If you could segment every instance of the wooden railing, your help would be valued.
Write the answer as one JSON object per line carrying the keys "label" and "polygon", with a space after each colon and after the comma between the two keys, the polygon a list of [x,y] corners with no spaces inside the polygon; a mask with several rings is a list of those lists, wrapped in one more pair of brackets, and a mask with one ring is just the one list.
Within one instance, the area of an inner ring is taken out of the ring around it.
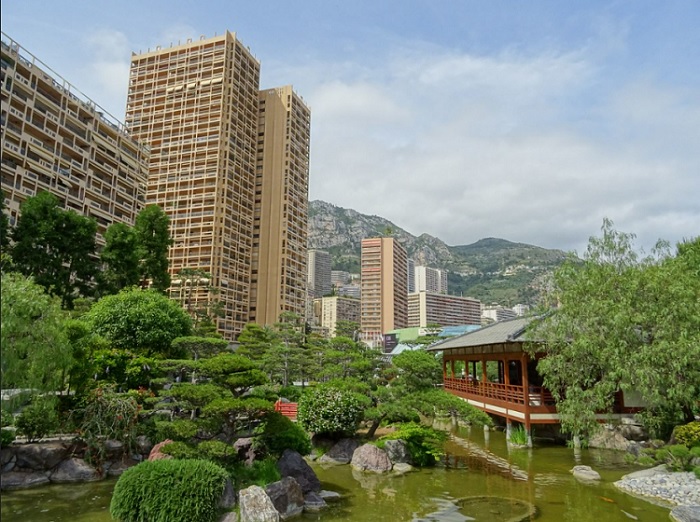
{"label": "wooden railing", "polygon": [[298,403],[284,402],[278,399],[274,406],[276,411],[280,413],[291,420],[296,421],[297,417]]}
{"label": "wooden railing", "polygon": [[[444,389],[458,392],[483,399],[491,399],[508,403],[524,405],[526,393],[523,386],[500,384],[502,383],[484,382],[472,380],[446,377],[444,380]],[[527,395],[530,406],[551,406],[555,404],[554,398],[549,391],[542,387],[530,386]]]}

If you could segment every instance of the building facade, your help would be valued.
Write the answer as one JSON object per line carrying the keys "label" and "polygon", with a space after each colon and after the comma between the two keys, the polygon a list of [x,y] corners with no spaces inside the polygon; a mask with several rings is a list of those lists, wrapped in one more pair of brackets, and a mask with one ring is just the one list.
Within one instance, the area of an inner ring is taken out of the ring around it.
{"label": "building facade", "polygon": [[481,325],[481,302],[477,299],[461,297],[423,291],[414,293],[408,295],[408,327],[426,327],[430,325],[450,326],[471,325]]}
{"label": "building facade", "polygon": [[[287,89],[259,91],[260,63],[234,34],[228,31],[223,35],[132,55],[126,122],[133,135],[149,145],[151,152],[146,202],[160,205],[170,219],[170,230],[174,243],[169,253],[170,271],[175,282],[181,270],[198,270],[209,274],[208,285],[196,289],[191,298],[195,306],[205,306],[214,299],[222,305],[223,317],[215,318],[219,332],[231,341],[250,320],[267,322],[269,316],[277,320],[280,311],[289,307],[300,314],[304,314],[306,266],[305,236],[308,159],[308,133],[295,127],[308,125],[308,115]],[[296,142],[297,133],[304,135],[306,141]]]}
{"label": "building facade", "polygon": [[407,295],[407,257],[405,249],[393,238],[382,237],[363,239],[361,243],[361,327],[363,340],[371,345],[383,342],[383,334],[393,330],[406,327],[408,323]]}
{"label": "building facade", "polygon": [[314,306],[316,318],[316,323],[327,332],[331,338],[336,336],[336,328],[338,321],[349,321],[360,324],[360,313],[361,307],[360,300],[355,298],[336,296],[329,296],[320,298],[314,300]]}
{"label": "building facade", "polygon": [[2,32],[0,81],[2,138],[1,186],[5,197],[5,206],[11,226],[17,221],[23,201],[41,191],[48,191],[60,200],[64,208],[95,219],[97,223],[97,243],[103,245],[105,229],[111,224],[118,222],[132,225],[145,204],[148,158],[148,150],[131,136],[122,124],[8,36]]}
{"label": "building facade", "polygon": [[447,277],[447,272],[443,270],[422,266],[416,266],[414,272],[414,292],[429,292],[439,294],[447,294],[448,290]]}
{"label": "building facade", "polygon": [[307,280],[309,288],[315,298],[320,298],[328,295],[332,292],[331,257],[328,252],[311,248],[308,252],[308,276]]}
{"label": "building facade", "polygon": [[[310,110],[290,86],[260,91],[259,98],[258,150],[256,172],[254,228],[253,235],[253,261],[251,279],[250,321],[260,324],[272,324],[278,321],[281,313],[290,312],[304,318],[307,299],[307,240],[310,137]],[[330,266],[328,266],[328,284],[330,287]]]}
{"label": "building facade", "polygon": [[482,308],[481,315],[483,323],[487,324],[515,318],[517,315],[514,310],[498,305],[490,305]]}

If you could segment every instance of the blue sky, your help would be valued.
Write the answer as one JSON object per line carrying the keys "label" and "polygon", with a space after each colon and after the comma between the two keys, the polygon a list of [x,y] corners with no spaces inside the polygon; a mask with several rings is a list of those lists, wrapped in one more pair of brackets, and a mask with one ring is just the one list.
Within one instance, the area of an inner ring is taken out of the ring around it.
{"label": "blue sky", "polygon": [[582,253],[590,235],[597,235],[604,218],[611,218],[618,229],[638,235],[637,245],[648,250],[659,237],[674,242],[700,234],[700,2],[695,0],[667,1],[414,1],[188,1],[2,0],[1,9],[2,30],[122,121],[131,53],[232,30],[261,62],[261,88],[291,84],[312,108],[312,144],[310,198],[386,218],[415,235],[428,233],[456,246],[485,237],[496,237]]}

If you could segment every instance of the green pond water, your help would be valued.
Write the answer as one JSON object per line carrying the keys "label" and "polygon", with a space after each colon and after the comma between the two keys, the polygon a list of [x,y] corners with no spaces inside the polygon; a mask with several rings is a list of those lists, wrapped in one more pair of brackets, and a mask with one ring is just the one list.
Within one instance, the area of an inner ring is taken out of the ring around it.
{"label": "green pond water", "polygon": [[[344,498],[319,514],[306,514],[296,520],[368,522],[376,521],[450,522],[535,520],[545,522],[663,521],[668,520],[669,508],[657,506],[618,491],[612,483],[636,468],[626,465],[619,454],[607,451],[583,450],[577,460],[572,449],[539,443],[531,450],[508,450],[503,432],[490,432],[486,440],[483,431],[459,428],[446,447],[446,456],[438,467],[408,473],[402,476],[365,474],[354,471],[348,466],[313,466],[325,489],[339,492]],[[108,507],[115,480],[77,485],[56,485],[3,493],[0,504],[2,522],[111,522]],[[599,484],[583,484],[574,479],[569,470],[576,464],[590,465],[603,476]]]}

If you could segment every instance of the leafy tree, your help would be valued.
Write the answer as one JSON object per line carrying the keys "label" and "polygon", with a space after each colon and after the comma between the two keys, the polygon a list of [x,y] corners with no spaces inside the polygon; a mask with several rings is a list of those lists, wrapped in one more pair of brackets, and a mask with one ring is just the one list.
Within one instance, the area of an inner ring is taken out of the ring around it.
{"label": "leafy tree", "polygon": [[442,367],[440,361],[431,353],[418,349],[420,350],[405,351],[394,357],[392,362],[398,371],[397,381],[409,392],[421,391],[431,389],[442,380]]}
{"label": "leafy tree", "polygon": [[155,290],[141,290],[132,287],[114,295],[103,297],[83,317],[91,326],[94,332],[106,338],[114,348],[129,349],[149,356],[158,355],[168,357],[170,353],[171,343],[177,337],[188,336],[191,332],[191,319],[179,305]]}
{"label": "leafy tree", "polygon": [[65,383],[65,377],[73,363],[72,351],[64,327],[64,314],[61,310],[58,299],[47,295],[43,288],[34,282],[31,278],[15,273],[3,273],[0,287],[1,295],[0,305],[1,323],[0,336],[2,351],[0,379],[4,388],[29,388],[39,391],[62,391]]}
{"label": "leafy tree", "polygon": [[172,352],[178,354],[185,354],[192,355],[193,359],[196,360],[213,356],[228,350],[228,341],[222,339],[207,337],[188,336],[174,339],[171,344]]}
{"label": "leafy tree", "polygon": [[141,286],[145,288],[150,280],[152,288],[164,293],[170,285],[170,276],[168,270],[168,251],[173,242],[169,233],[169,218],[158,205],[148,205],[138,215],[135,222],[135,231],[137,239]]}
{"label": "leafy tree", "polygon": [[361,332],[360,326],[358,322],[347,320],[338,320],[336,323],[335,335],[338,336],[347,337],[351,339],[356,340]]}
{"label": "leafy tree", "polygon": [[105,245],[101,253],[101,260],[103,264],[103,270],[101,276],[101,294],[114,294],[125,288],[138,285],[140,281],[138,244],[136,232],[133,228],[123,223],[114,223],[108,227],[105,233]]}
{"label": "leafy tree", "polygon": [[36,282],[45,288],[52,294],[61,297],[63,307],[71,308],[73,300],[79,296],[88,296],[92,291],[97,268],[95,253],[96,246],[95,239],[97,227],[94,220],[60,208],[58,199],[50,193],[43,191],[29,198],[22,204],[20,217],[12,233],[13,246],[11,254],[17,269],[24,274],[33,276]]}
{"label": "leafy tree", "polygon": [[232,393],[234,397],[240,397],[250,390],[254,386],[266,384],[268,381],[264,373],[260,371],[255,363],[242,356],[228,353],[222,353],[208,359],[201,360],[199,367],[203,376],[209,378],[214,383],[227,389]]}
{"label": "leafy tree", "polygon": [[6,213],[4,212],[5,206],[4,200],[5,200],[4,192],[0,190],[0,256],[2,256],[2,261],[0,261],[0,266],[5,267],[6,263],[5,256],[8,245],[9,233],[9,219]]}
{"label": "leafy tree", "polygon": [[367,398],[358,393],[332,385],[320,385],[304,394],[300,400],[298,407],[298,421],[304,429],[310,432],[337,438],[354,435],[363,417],[364,408],[369,404]]}
{"label": "leafy tree", "polygon": [[611,411],[615,392],[636,390],[647,404],[645,415],[647,426],[661,436],[674,424],[691,419],[700,391],[700,279],[698,273],[700,254],[700,239],[685,242],[678,247],[678,254],[673,258],[665,245],[660,244],[654,255],[641,258],[633,248],[634,235],[615,231],[611,221],[605,220],[600,238],[591,238],[583,261],[569,261],[555,273],[554,280],[559,307],[549,317],[535,324],[530,336],[540,342],[530,344],[531,354],[541,350],[544,342],[546,356],[538,363],[538,371],[544,376],[544,385],[551,390],[557,402],[563,429],[575,435],[586,436],[596,427],[596,413]]}

